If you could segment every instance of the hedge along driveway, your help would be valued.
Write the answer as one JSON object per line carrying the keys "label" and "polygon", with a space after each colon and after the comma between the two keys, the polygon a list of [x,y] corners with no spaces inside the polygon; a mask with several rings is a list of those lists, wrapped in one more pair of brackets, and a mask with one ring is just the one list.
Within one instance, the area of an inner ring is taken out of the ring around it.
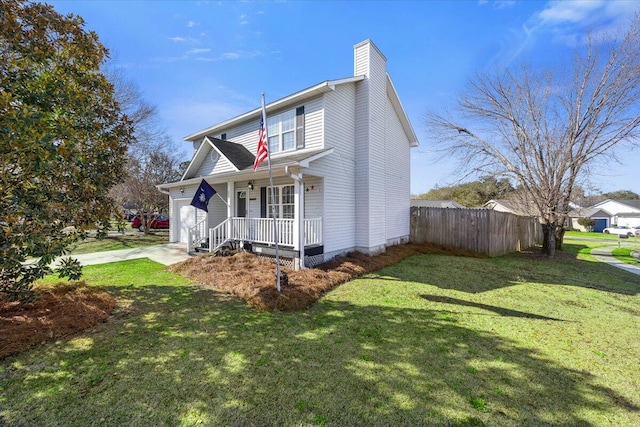
{"label": "hedge along driveway", "polygon": [[640,278],[598,263],[560,257],[551,261],[516,255],[486,260],[423,254],[337,288],[307,311],[291,314],[258,312],[226,294],[194,286],[147,259],[85,268],[85,281],[110,289],[128,304],[113,320],[88,333],[41,347],[3,362],[0,374],[0,414],[9,425],[483,425],[636,425],[640,423],[637,362],[640,357],[640,344],[637,340]]}

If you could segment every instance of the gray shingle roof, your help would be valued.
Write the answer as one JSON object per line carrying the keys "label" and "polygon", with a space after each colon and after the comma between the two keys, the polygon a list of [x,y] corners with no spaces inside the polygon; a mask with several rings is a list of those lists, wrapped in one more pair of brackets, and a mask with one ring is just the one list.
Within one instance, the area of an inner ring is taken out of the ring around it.
{"label": "gray shingle roof", "polygon": [[239,171],[253,165],[255,157],[252,153],[249,152],[247,148],[242,145],[228,141],[211,137],[207,137],[210,141]]}
{"label": "gray shingle roof", "polygon": [[448,208],[466,208],[466,207],[452,200],[438,200],[416,199],[411,199],[410,203],[412,207],[425,207]]}

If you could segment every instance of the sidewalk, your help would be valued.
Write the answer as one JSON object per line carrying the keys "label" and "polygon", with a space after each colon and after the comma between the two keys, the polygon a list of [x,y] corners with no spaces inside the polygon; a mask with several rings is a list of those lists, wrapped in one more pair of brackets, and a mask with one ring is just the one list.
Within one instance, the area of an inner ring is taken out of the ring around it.
{"label": "sidewalk", "polygon": [[610,265],[624,270],[634,274],[640,275],[640,267],[625,263],[617,259],[612,255],[612,251],[618,248],[618,246],[607,247],[593,248],[591,251],[591,255],[599,261],[604,262]]}
{"label": "sidewalk", "polygon": [[[148,258],[159,263],[166,265],[178,263],[191,257],[187,252],[185,244],[179,243],[169,243],[167,244],[150,246],[138,248],[109,251],[85,254],[71,255],[71,257],[77,259],[83,266],[90,265],[114,262],[143,258]],[[57,265],[59,260],[56,260],[53,265]]]}

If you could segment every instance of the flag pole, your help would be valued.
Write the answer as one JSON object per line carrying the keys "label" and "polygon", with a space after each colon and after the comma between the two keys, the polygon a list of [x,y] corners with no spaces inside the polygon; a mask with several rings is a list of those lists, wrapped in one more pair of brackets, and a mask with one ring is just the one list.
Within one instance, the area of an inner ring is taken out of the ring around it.
{"label": "flag pole", "polygon": [[[270,159],[270,148],[267,151],[267,156],[269,176],[270,185],[271,201],[271,206],[272,210],[271,214],[273,219],[273,229],[275,244],[276,266],[276,278],[277,290],[280,294],[281,290],[281,278],[279,258],[279,248],[278,243],[279,237],[277,228],[276,217],[273,213],[275,206],[275,202],[273,180],[271,164]],[[262,116],[263,116],[265,132],[267,128],[266,117],[265,99],[265,95],[266,94],[262,93]],[[267,145],[268,143],[268,132],[267,134]]]}

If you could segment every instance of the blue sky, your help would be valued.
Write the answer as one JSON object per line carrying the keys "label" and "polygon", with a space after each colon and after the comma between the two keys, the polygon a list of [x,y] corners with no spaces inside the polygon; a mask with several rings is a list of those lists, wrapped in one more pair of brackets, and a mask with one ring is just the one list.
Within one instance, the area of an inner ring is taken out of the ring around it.
{"label": "blue sky", "polygon": [[[515,64],[525,61],[535,64],[546,64],[568,59],[586,30],[613,30],[625,25],[640,8],[640,1],[616,1],[411,1],[403,2],[369,1],[317,2],[295,1],[260,2],[158,1],[50,1],[59,12],[78,14],[85,19],[87,28],[97,32],[101,40],[111,51],[114,64],[139,86],[147,100],[157,107],[166,131],[187,156],[189,149],[182,137],[259,106],[262,91],[269,102],[325,80],[347,77],[353,75],[353,44],[370,38],[387,57],[387,67],[421,145],[412,152],[411,193],[420,194],[436,186],[456,184],[463,174],[455,163],[439,160],[433,153],[429,137],[423,124],[423,117],[428,110],[439,111],[452,101],[475,72],[491,69],[494,63]],[[591,169],[592,192],[628,189],[640,194],[640,150],[620,152],[621,164],[604,161]]]}

